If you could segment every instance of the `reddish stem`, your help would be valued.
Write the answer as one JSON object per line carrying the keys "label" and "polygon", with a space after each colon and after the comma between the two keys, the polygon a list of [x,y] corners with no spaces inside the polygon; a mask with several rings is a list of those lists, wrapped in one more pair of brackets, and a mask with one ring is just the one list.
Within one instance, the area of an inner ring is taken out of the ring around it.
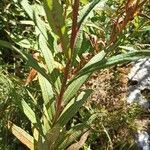
{"label": "reddish stem", "polygon": [[[66,89],[68,77],[69,75],[70,66],[71,62],[71,59],[69,58],[66,65],[64,73],[64,79],[63,79],[61,88],[60,93],[57,98],[56,103],[56,114],[54,118],[54,122],[52,123],[56,123],[57,119],[58,119],[61,112],[62,112],[63,106],[63,96]],[[79,0],[74,0],[73,10],[72,23],[72,30],[70,42],[71,54],[72,56],[72,51],[73,51],[76,38],[77,32],[77,19],[79,7]]]}
{"label": "reddish stem", "polygon": [[77,32],[78,31],[77,28],[77,22],[79,7],[79,0],[74,0],[73,10],[72,21],[72,30],[70,43],[70,47],[72,51],[73,51],[76,38]]}

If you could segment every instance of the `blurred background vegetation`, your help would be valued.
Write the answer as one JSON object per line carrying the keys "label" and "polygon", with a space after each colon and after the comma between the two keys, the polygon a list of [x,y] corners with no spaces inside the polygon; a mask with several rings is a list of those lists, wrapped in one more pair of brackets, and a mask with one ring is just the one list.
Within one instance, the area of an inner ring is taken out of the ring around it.
{"label": "blurred background vegetation", "polygon": [[[107,150],[105,149],[125,150],[129,149],[136,150],[135,138],[137,129],[136,119],[140,118],[145,112],[137,104],[131,105],[127,104],[125,97],[128,83],[127,76],[129,70],[125,70],[131,67],[128,63],[127,65],[118,66],[95,73],[88,82],[82,88],[92,88],[94,92],[87,103],[83,106],[73,119],[68,124],[68,128],[69,128],[78,122],[83,122],[91,117],[97,117],[91,124],[92,133],[88,139],[84,148],[86,150],[89,146],[93,150]],[[7,129],[7,121],[11,120],[19,126],[26,130],[29,133],[31,133],[30,123],[29,121],[19,108],[17,104],[18,97],[21,99],[25,99],[35,111],[36,109],[40,116],[40,108],[34,108],[31,102],[31,97],[29,96],[27,88],[24,87],[25,82],[30,69],[17,53],[9,49],[0,47],[0,150],[23,150],[28,149],[16,139]],[[32,54],[37,50],[37,44],[35,30],[33,23],[21,7],[12,0],[1,0],[0,5],[0,39],[13,42],[17,47]],[[122,7],[125,2],[124,0],[108,0],[104,10],[101,12],[99,8],[92,13],[88,22],[84,28],[84,32],[83,37],[86,41],[82,48],[82,50],[89,56],[83,56],[88,61],[91,56],[98,52],[93,50],[92,47],[97,48],[96,50],[100,51],[105,45],[105,44],[109,39],[113,23]],[[125,37],[124,44],[128,46],[133,45],[134,48],[143,49],[150,49],[150,15],[150,2],[147,2],[144,6],[142,12],[145,16],[144,17],[138,16],[130,23],[124,32],[123,36]],[[41,96],[41,92],[37,81],[33,81],[28,88],[38,103],[42,105]],[[30,0],[29,2],[39,11],[40,17],[44,19],[43,9],[40,0]],[[93,0],[81,0],[82,6],[83,6]]]}

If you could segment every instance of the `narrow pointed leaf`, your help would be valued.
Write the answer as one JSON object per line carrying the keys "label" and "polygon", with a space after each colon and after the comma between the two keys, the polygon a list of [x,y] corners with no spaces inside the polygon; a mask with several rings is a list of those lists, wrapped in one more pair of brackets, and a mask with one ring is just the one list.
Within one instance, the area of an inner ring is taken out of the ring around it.
{"label": "narrow pointed leaf", "polygon": [[63,127],[66,123],[67,124],[68,121],[77,113],[80,108],[88,98],[92,92],[92,90],[88,90],[81,92],[78,97],[71,100],[64,109],[59,119],[58,120],[57,124],[58,124]]}
{"label": "narrow pointed leaf", "polygon": [[18,49],[10,43],[2,40],[0,40],[0,46],[8,48],[14,50],[20,54],[22,58],[26,61],[29,66],[35,69],[42,75],[50,82],[51,82],[48,75],[46,73],[45,69],[40,67],[35,59],[33,59],[31,55],[27,54],[24,52]]}
{"label": "narrow pointed leaf", "polygon": [[71,82],[67,89],[66,90],[64,94],[64,105],[68,103],[66,102],[68,102],[75,96],[77,92],[80,88],[87,80],[91,74],[91,73],[87,74],[86,74],[82,76]]}
{"label": "narrow pointed leaf", "polygon": [[99,61],[88,66],[82,69],[78,76],[81,76],[85,74],[94,72],[94,71],[110,67],[117,64],[120,64],[128,62],[134,61],[141,58],[146,57],[150,57],[150,50],[143,50],[141,51],[142,50],[138,51],[130,52],[124,54],[120,54],[115,56],[113,56],[107,59],[103,59],[102,61]]}
{"label": "narrow pointed leaf", "polygon": [[67,52],[68,48],[68,43],[69,41],[66,28],[65,22],[65,18],[63,14],[63,6],[60,2],[59,0],[44,0],[44,6],[46,13],[49,24],[52,30],[57,36],[58,37],[59,37],[63,51]]}
{"label": "narrow pointed leaf", "polygon": [[[42,53],[46,63],[49,73],[51,74],[50,77],[52,85],[56,87],[57,91],[61,90],[60,89],[61,83],[59,77],[59,73],[58,75],[57,71],[54,70],[56,67],[54,59],[50,49],[49,48],[46,41],[43,36],[44,35],[39,35],[39,46],[40,50]],[[50,73],[54,72],[53,73],[53,74]]]}
{"label": "narrow pointed leaf", "polygon": [[55,110],[54,101],[54,97],[51,85],[44,77],[39,74],[38,77],[39,77],[39,81],[41,89],[44,102],[44,105],[45,109],[44,107],[45,112],[44,110],[45,113],[44,114],[48,117],[45,119],[48,119],[48,122],[51,123]]}
{"label": "narrow pointed leaf", "polygon": [[50,144],[50,150],[52,148],[54,143],[56,142],[59,137],[61,133],[61,129],[62,129],[59,125],[55,125],[54,127],[50,129],[48,133],[46,134],[46,138],[48,141],[49,146]]}
{"label": "narrow pointed leaf", "polygon": [[30,135],[24,130],[17,126],[13,123],[9,121],[8,124],[8,128],[15,136],[17,138],[25,145],[31,150],[34,150],[34,140],[32,136]]}
{"label": "narrow pointed leaf", "polygon": [[12,0],[15,2],[19,3],[28,15],[33,21],[35,26],[37,27],[38,31],[38,33],[39,31],[41,35],[42,34],[45,39],[46,40],[48,45],[50,46],[51,50],[55,50],[53,48],[53,41],[52,43],[53,37],[51,33],[50,35],[50,29],[44,21],[42,21],[42,20],[39,16],[38,12],[36,10],[36,6],[35,9],[30,5],[28,0],[20,0],[22,1],[18,0]]}
{"label": "narrow pointed leaf", "polygon": [[[78,24],[78,28],[80,28],[83,23],[86,22],[86,21],[88,18],[91,12],[98,4],[102,6],[103,7],[104,7],[107,0],[93,0],[95,1],[93,1],[85,6],[84,7],[81,11],[79,15]],[[101,3],[99,2],[101,1]]]}
{"label": "narrow pointed leaf", "polygon": [[66,133],[64,136],[65,138],[61,141],[60,142],[58,147],[60,148],[58,149],[65,149],[70,145],[75,142],[76,142],[76,138],[77,139],[84,133],[88,130],[89,130],[89,126],[85,123],[80,123],[82,124],[78,124],[73,127],[68,131]]}
{"label": "narrow pointed leaf", "polygon": [[39,30],[43,35],[46,39],[48,39],[47,30],[45,24],[36,13],[31,6],[28,1],[29,0],[14,0],[12,1],[20,3],[22,7],[28,15],[33,21],[36,26],[37,26]]}
{"label": "narrow pointed leaf", "polygon": [[[84,75],[78,78],[72,80],[65,92],[64,95],[64,102],[66,103],[74,97],[74,96],[83,84],[84,84],[91,74],[92,73],[87,73],[89,74],[84,74]],[[102,61],[102,60],[105,56],[106,55],[105,51],[101,51],[101,52],[92,58],[85,67],[87,67],[94,63],[99,62],[97,61]]]}
{"label": "narrow pointed leaf", "polygon": [[35,113],[33,111],[27,103],[23,100],[21,101],[22,109],[24,113],[31,122],[32,124],[36,124],[37,122]]}
{"label": "narrow pointed leaf", "polygon": [[61,36],[62,32],[62,30],[65,26],[65,24],[63,14],[63,7],[58,0],[44,0],[44,5],[47,16],[48,21],[50,25],[50,26],[55,34],[59,36]]}

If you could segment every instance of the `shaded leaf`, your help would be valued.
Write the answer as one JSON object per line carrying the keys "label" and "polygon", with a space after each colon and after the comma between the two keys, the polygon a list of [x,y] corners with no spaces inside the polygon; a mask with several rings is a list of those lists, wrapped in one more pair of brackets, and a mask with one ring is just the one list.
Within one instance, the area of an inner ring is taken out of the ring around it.
{"label": "shaded leaf", "polygon": [[46,39],[48,40],[47,30],[45,24],[40,18],[38,15],[33,9],[29,3],[28,0],[20,0],[22,1],[18,0],[14,0],[12,1],[20,3],[22,7],[26,12],[31,19],[32,19],[34,23],[38,28],[41,33],[45,38]]}
{"label": "shaded leaf", "polygon": [[73,98],[67,105],[64,109],[59,118],[57,122],[57,124],[58,124],[63,127],[65,125],[66,125],[69,120],[77,113],[80,108],[88,98],[92,92],[92,90],[87,90],[82,92],[81,92],[77,98]]}
{"label": "shaded leaf", "polygon": [[0,40],[0,46],[8,48],[14,50],[20,54],[23,59],[27,62],[27,64],[36,70],[42,75],[50,82],[51,82],[48,75],[46,73],[45,69],[40,67],[35,59],[33,59],[31,55],[27,54],[24,52],[18,49],[10,43],[2,40]]}
{"label": "shaded leaf", "polygon": [[47,18],[51,28],[52,28],[52,30],[56,35],[61,36],[63,29],[64,26],[65,28],[65,24],[63,14],[63,7],[59,2],[58,0],[44,0],[44,5],[47,16]]}
{"label": "shaded leaf", "polygon": [[102,6],[103,7],[104,7],[107,0],[103,0],[100,4],[98,3],[102,0],[95,0],[85,6],[84,7],[80,12],[78,22],[78,28],[80,28],[84,21],[85,22],[89,16],[91,12],[98,4]]}
{"label": "shaded leaf", "polygon": [[50,144],[50,150],[52,148],[57,141],[57,140],[61,134],[61,129],[62,129],[59,125],[55,125],[54,127],[50,129],[46,135],[46,139],[47,139],[49,146]]}
{"label": "shaded leaf", "polygon": [[83,68],[79,74],[79,76],[81,76],[88,73],[93,72],[97,70],[102,69],[113,66],[113,65],[120,64],[132,61],[134,61],[141,58],[150,56],[150,50],[142,50],[138,51],[130,52],[124,54],[120,54],[115,56],[113,56],[107,59],[103,59],[102,61],[99,61],[88,66],[84,68]]}
{"label": "shaded leaf", "polygon": [[68,49],[68,44],[69,46],[68,41],[69,41],[66,28],[65,23],[65,17],[63,15],[63,5],[58,1],[60,0],[44,0],[44,6],[46,13],[49,24],[53,32],[60,38],[60,42],[63,50],[64,51],[66,52]]}
{"label": "shaded leaf", "polygon": [[76,140],[80,137],[81,137],[82,134],[89,130],[89,126],[85,123],[81,123],[81,124],[76,125],[72,127],[69,131],[66,132],[62,141],[60,141],[59,146],[58,146],[60,150],[63,149],[65,149],[73,143],[77,141]]}

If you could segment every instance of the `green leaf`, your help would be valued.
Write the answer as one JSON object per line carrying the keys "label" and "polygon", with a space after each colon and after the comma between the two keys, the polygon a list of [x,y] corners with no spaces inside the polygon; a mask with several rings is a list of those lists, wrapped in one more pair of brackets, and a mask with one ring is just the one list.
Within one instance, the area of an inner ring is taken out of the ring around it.
{"label": "green leaf", "polygon": [[46,41],[43,36],[43,35],[40,34],[39,37],[39,46],[40,50],[42,53],[44,57],[46,64],[48,68],[48,70],[50,74],[51,84],[52,82],[54,87],[55,85],[57,92],[60,90],[61,84],[59,77],[59,73],[55,70],[54,70],[56,67],[54,59],[50,49],[49,48]]}
{"label": "green leaf", "polygon": [[87,4],[88,2],[88,0],[80,0],[82,4]]}
{"label": "green leaf", "polygon": [[[68,87],[65,92],[64,95],[64,103],[66,103],[74,97],[74,96],[80,88],[87,80],[91,74],[92,73],[87,73],[89,74],[84,74],[84,75],[77,78],[75,78],[69,83]],[[97,61],[102,61],[102,60],[105,56],[106,55],[105,51],[101,51],[100,53],[95,56],[87,63],[85,67],[87,67],[94,63],[99,62]]]}
{"label": "green leaf", "polygon": [[40,51],[41,51],[43,55],[48,68],[49,73],[52,73],[53,69],[55,68],[54,63],[54,59],[52,54],[51,51],[47,45],[47,43],[43,36],[43,35],[40,34],[39,37],[39,45]]}
{"label": "green leaf", "polygon": [[[48,45],[51,49],[51,51],[54,51],[53,44],[54,34],[52,34],[50,27],[48,27],[46,23],[39,17],[39,15],[43,15],[46,13],[38,14],[41,12],[37,11],[37,8],[35,4],[35,6],[31,6],[28,1],[29,0],[13,0],[16,1],[21,4],[22,7],[28,15],[33,21],[35,26],[38,27],[35,29],[38,29],[38,35],[39,33],[43,35],[43,36],[47,42]],[[41,4],[40,8],[42,6]],[[44,11],[43,9],[42,11]]]}
{"label": "green leaf", "polygon": [[53,102],[53,97],[54,97],[51,84],[48,82],[48,80],[39,74],[38,77],[39,77],[39,81],[41,89],[44,102],[45,105],[49,104],[50,106]]}
{"label": "green leaf", "polygon": [[87,74],[83,76],[82,76],[75,80],[73,80],[67,88],[64,94],[64,98],[63,96],[64,101],[64,105],[68,103],[76,94],[77,92],[83,84],[84,83],[85,83],[91,74]]}
{"label": "green leaf", "polygon": [[130,52],[124,54],[120,54],[107,59],[103,59],[102,61],[99,61],[88,66],[82,69],[78,76],[82,76],[82,75],[94,72],[94,71],[110,67],[114,65],[120,64],[132,61],[134,61],[141,58],[146,57],[150,57],[150,50],[142,50],[138,51]]}
{"label": "green leaf", "polygon": [[63,127],[65,125],[66,125],[69,120],[77,113],[80,108],[88,98],[92,92],[92,90],[87,90],[82,92],[81,92],[77,98],[73,98],[67,105],[64,109],[59,118],[57,122],[57,124],[58,124]]}
{"label": "green leaf", "polygon": [[62,129],[59,125],[55,125],[54,127],[50,129],[48,133],[46,135],[46,139],[47,139],[49,146],[50,144],[50,148],[51,150],[53,146],[54,147],[55,142],[57,142],[57,140],[61,134],[61,129]]}
{"label": "green leaf", "polygon": [[41,89],[44,102],[44,105],[45,109],[44,107],[45,115],[47,116],[45,116],[48,120],[49,123],[51,123],[55,110],[54,101],[54,97],[51,85],[47,80],[47,79],[42,76],[39,74],[38,77],[39,77],[39,81]]}
{"label": "green leaf", "polygon": [[0,40],[0,46],[8,48],[14,50],[20,54],[22,58],[26,61],[29,66],[35,69],[42,75],[50,82],[51,82],[48,75],[46,73],[45,69],[40,67],[35,59],[33,59],[31,55],[27,54],[24,52],[18,49],[10,43],[2,40]]}
{"label": "green leaf", "polygon": [[65,23],[65,17],[63,15],[63,6],[64,5],[60,4],[59,0],[44,0],[44,6],[46,13],[49,24],[52,30],[60,39],[61,44],[62,48],[65,52],[68,50],[68,44],[69,46],[68,41],[69,41],[66,28]]}
{"label": "green leaf", "polygon": [[106,53],[103,49],[102,51],[93,57],[83,68],[83,69],[88,67],[95,63],[96,63],[103,60],[103,59],[106,55]]}
{"label": "green leaf", "polygon": [[18,0],[12,0],[15,2],[16,4],[16,2],[21,4],[22,7],[28,15],[33,21],[36,26],[37,26],[39,30],[46,40],[48,40],[48,37],[46,25],[41,19],[39,16],[40,15],[36,12],[38,11],[35,11],[29,3],[28,0],[20,0],[22,1]]}
{"label": "green leaf", "polygon": [[36,124],[37,122],[35,113],[33,111],[27,103],[23,100],[21,101],[22,109],[24,113],[31,122],[32,124]]}
{"label": "green leaf", "polygon": [[74,142],[76,142],[77,139],[89,129],[89,127],[86,123],[83,123],[76,125],[73,127],[68,131],[66,133],[64,136],[64,139],[61,141],[59,142],[61,142],[58,147],[59,147],[60,150],[62,149],[66,149],[68,146]]}
{"label": "green leaf", "polygon": [[150,26],[144,26],[143,28],[138,31],[143,31],[141,32],[146,31],[150,31]]}
{"label": "green leaf", "polygon": [[34,150],[34,140],[32,136],[30,135],[24,130],[17,126],[13,123],[9,121],[8,124],[8,128],[15,136],[17,138],[25,145],[31,150]]}
{"label": "green leaf", "polygon": [[98,5],[104,7],[107,0],[103,0],[100,4],[99,2],[102,0],[95,0],[85,6],[84,7],[80,12],[78,22],[78,28],[80,28],[83,23],[86,22],[86,21],[90,15],[91,11],[95,9],[94,8]]}
{"label": "green leaf", "polygon": [[44,0],[44,5],[47,16],[48,21],[50,26],[52,29],[52,30],[56,35],[61,36],[63,29],[65,26],[65,24],[63,14],[63,7],[59,2],[58,0]]}

